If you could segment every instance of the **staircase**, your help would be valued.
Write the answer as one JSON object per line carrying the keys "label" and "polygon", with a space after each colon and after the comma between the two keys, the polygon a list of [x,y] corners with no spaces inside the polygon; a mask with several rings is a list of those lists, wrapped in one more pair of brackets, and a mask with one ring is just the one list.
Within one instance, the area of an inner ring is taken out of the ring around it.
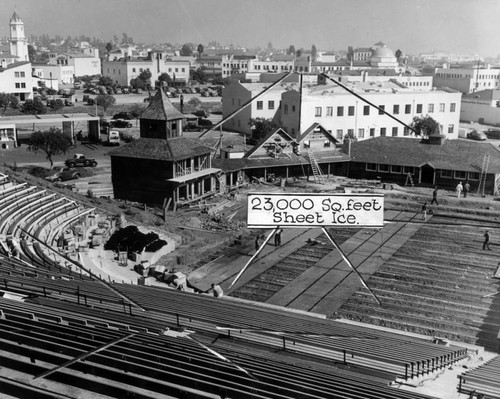
{"label": "staircase", "polygon": [[314,177],[316,183],[323,184],[324,184],[325,180],[321,170],[314,156],[314,153],[310,150],[309,149],[308,154],[309,160],[310,162]]}
{"label": "staircase", "polygon": [[490,157],[490,155],[486,153],[483,159],[483,162],[480,175],[478,189],[477,194],[483,196],[484,198],[485,192],[485,188],[486,180],[488,169]]}

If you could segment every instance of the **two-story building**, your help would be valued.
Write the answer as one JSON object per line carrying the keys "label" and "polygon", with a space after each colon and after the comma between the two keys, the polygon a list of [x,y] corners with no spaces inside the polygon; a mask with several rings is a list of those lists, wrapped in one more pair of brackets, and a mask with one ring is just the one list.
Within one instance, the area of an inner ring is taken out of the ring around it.
{"label": "two-story building", "polygon": [[[275,86],[243,109],[237,114],[223,125],[224,128],[240,132],[251,135],[252,127],[250,123],[251,119],[259,118],[275,120],[279,120],[279,110],[281,99],[281,95],[284,91],[296,86],[292,83],[284,83],[281,85]],[[222,97],[223,119],[240,108],[253,97],[262,92],[272,84],[270,83],[242,83],[235,81],[223,89]]]}
{"label": "two-story building", "polygon": [[31,73],[31,63],[24,61],[26,62],[16,62],[0,66],[0,92],[14,94],[21,101],[33,98],[33,79]]}
{"label": "two-story building", "polygon": [[183,137],[182,129],[184,117],[170,102],[161,88],[139,118],[140,122],[140,138],[110,152],[111,162],[112,181],[115,198],[150,204],[163,204],[167,209],[171,206],[174,210],[179,205],[195,201],[223,190],[223,183],[219,180],[220,170],[212,167],[212,149],[202,144],[199,140]]}

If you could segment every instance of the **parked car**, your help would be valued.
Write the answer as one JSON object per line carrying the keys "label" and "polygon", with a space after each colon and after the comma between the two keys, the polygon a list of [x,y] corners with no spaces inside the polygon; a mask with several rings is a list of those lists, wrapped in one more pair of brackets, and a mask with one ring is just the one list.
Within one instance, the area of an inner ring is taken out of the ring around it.
{"label": "parked car", "polygon": [[59,171],[52,175],[45,177],[45,179],[51,182],[57,182],[75,179],[78,179],[81,175],[78,171],[74,170],[71,169],[67,167],[62,167]]}
{"label": "parked car", "polygon": [[86,158],[85,155],[81,154],[75,154],[73,158],[68,159],[65,161],[65,165],[70,168],[76,167],[87,166],[95,167],[97,166],[97,162],[95,159],[91,158]]}
{"label": "parked car", "polygon": [[131,113],[127,112],[120,112],[118,113],[113,115],[112,119],[116,119],[131,120],[135,119],[132,115]]}
{"label": "parked car", "polygon": [[123,128],[131,128],[132,126],[132,124],[131,123],[124,120],[119,119],[117,120],[112,120],[110,123],[110,127]]}
{"label": "parked car", "polygon": [[467,134],[467,138],[473,140],[483,141],[487,139],[487,137],[485,133],[481,131],[474,130]]}

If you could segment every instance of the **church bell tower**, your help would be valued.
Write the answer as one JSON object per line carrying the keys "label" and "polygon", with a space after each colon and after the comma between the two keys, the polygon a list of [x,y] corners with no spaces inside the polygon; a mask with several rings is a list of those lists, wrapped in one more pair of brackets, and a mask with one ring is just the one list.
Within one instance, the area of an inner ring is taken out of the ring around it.
{"label": "church bell tower", "polygon": [[29,61],[29,58],[27,41],[24,30],[24,24],[21,18],[14,12],[10,20],[10,53],[18,57],[19,62],[25,61]]}

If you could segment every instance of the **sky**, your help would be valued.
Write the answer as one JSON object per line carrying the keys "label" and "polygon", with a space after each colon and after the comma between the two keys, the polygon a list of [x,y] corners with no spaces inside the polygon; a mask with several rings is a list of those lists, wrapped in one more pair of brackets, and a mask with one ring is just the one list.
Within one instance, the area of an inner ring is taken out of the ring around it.
{"label": "sky", "polygon": [[63,37],[84,35],[110,41],[115,34],[120,40],[124,32],[136,42],[149,43],[182,43],[189,42],[206,44],[211,41],[248,47],[266,47],[269,41],[276,48],[287,48],[292,44],[297,48],[310,49],[314,43],[318,50],[345,50],[350,45],[354,47],[369,47],[380,40],[390,48],[414,55],[424,52],[439,51],[462,53],[478,53],[482,56],[497,56],[500,52],[497,28],[500,15],[500,0],[0,0],[0,37],[9,37],[8,22],[14,10],[23,18],[26,34],[49,34],[52,38],[56,33]]}

